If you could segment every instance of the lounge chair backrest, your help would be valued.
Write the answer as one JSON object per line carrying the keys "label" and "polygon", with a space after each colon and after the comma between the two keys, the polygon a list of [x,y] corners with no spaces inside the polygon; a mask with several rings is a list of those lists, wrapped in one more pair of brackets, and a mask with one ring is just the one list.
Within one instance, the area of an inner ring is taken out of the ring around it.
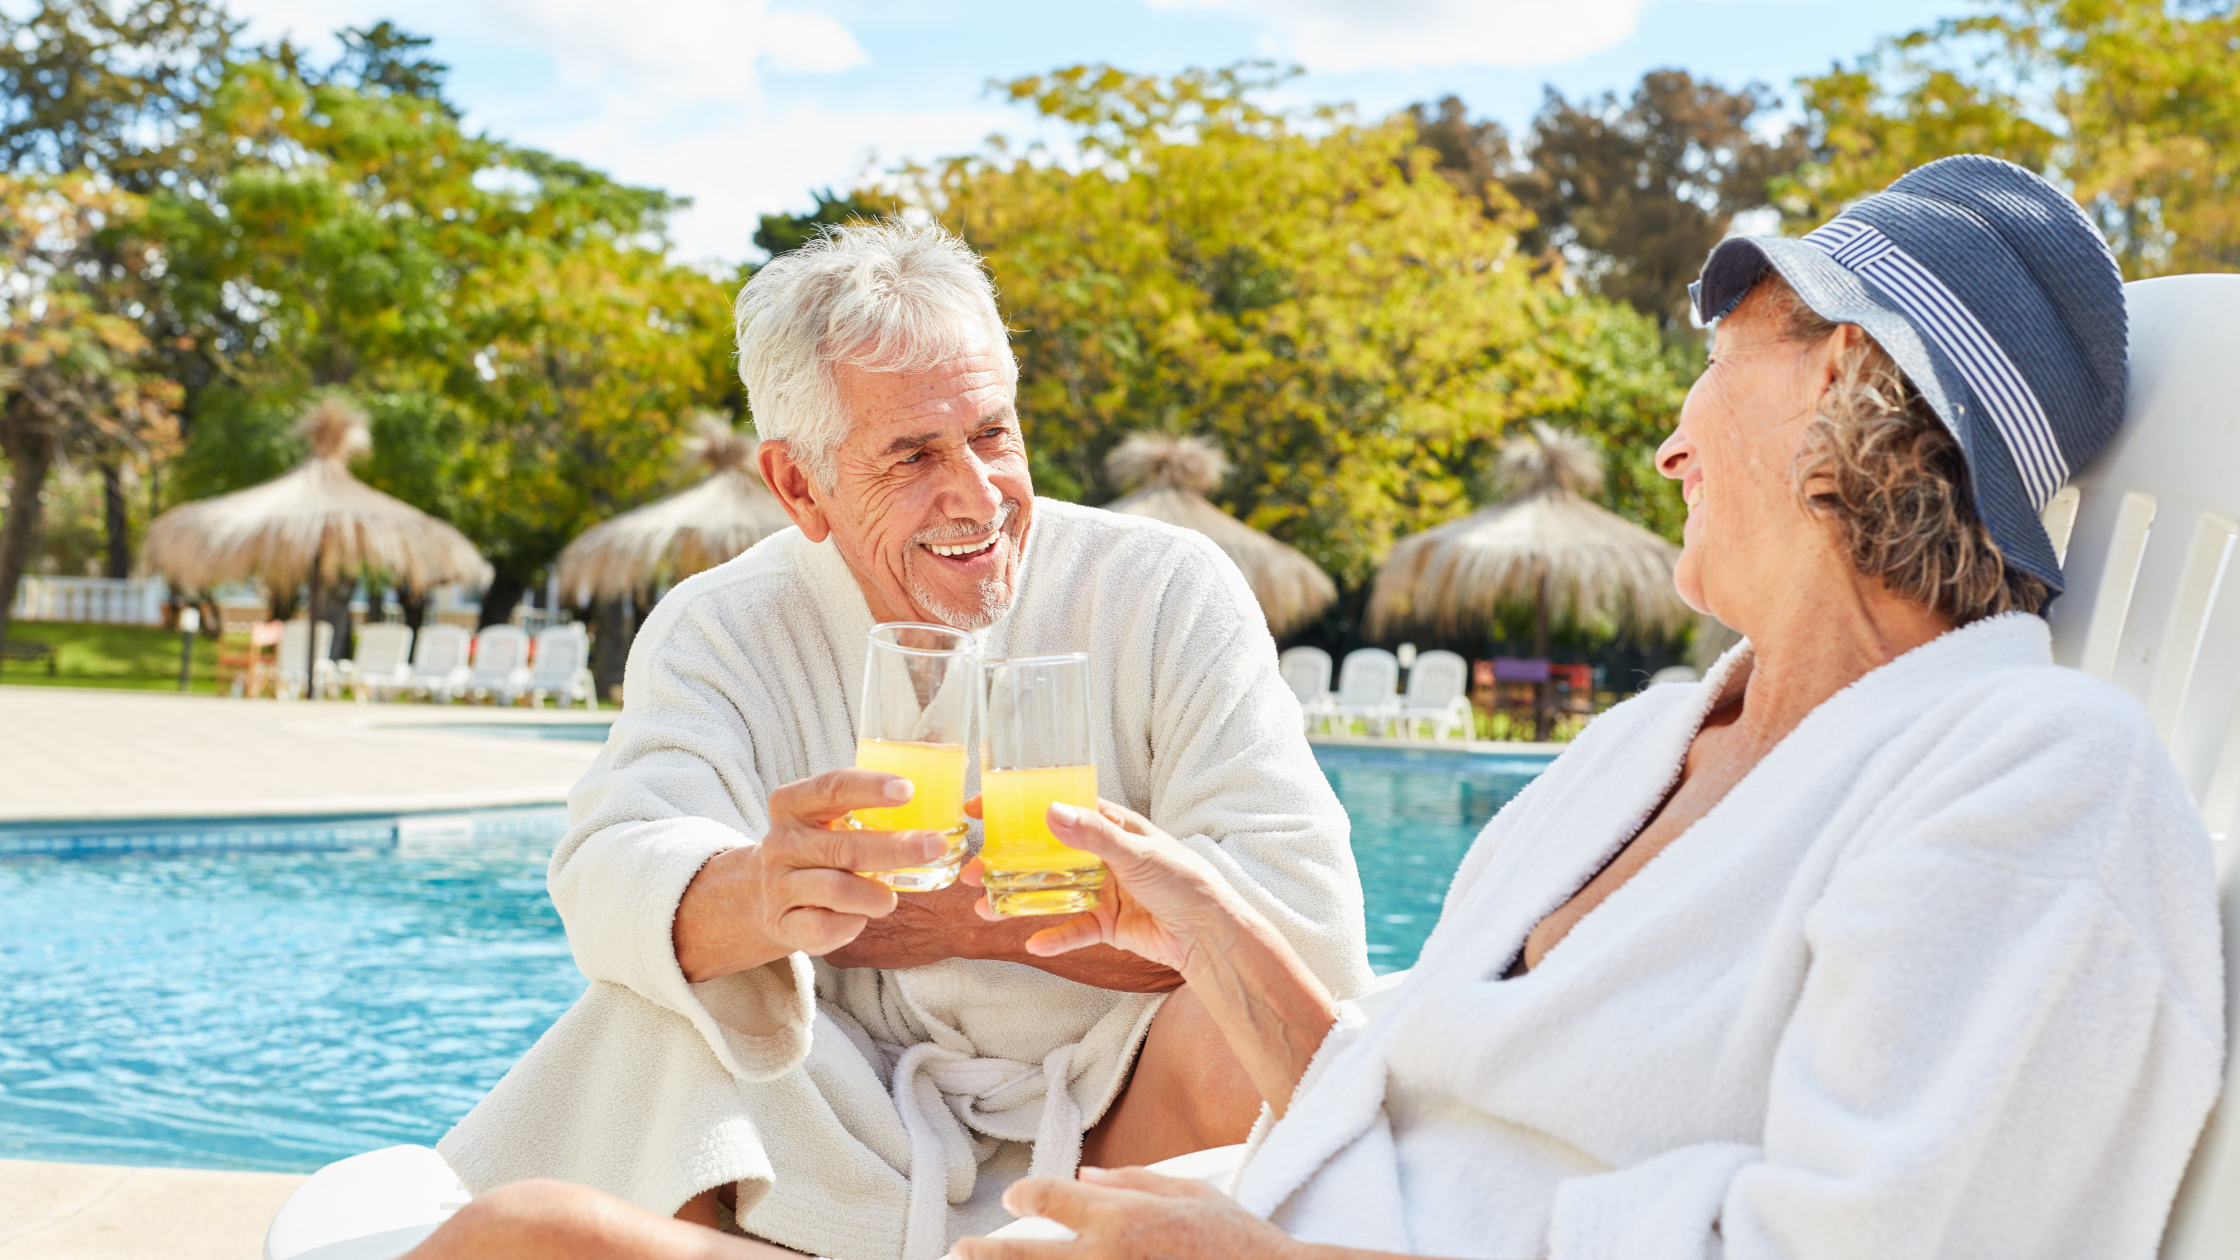
{"label": "lounge chair backrest", "polygon": [[1407,695],[1409,708],[1429,708],[1444,707],[1467,692],[1469,676],[1469,664],[1460,656],[1450,651],[1434,650],[1421,653],[1409,673]]}
{"label": "lounge chair backrest", "polygon": [[410,626],[393,623],[373,623],[358,628],[353,660],[360,675],[391,675],[408,662],[413,635]]}
{"label": "lounge chair backrest", "polygon": [[532,668],[533,684],[548,690],[566,686],[586,663],[588,646],[582,626],[578,622],[545,628],[537,636]]}
{"label": "lounge chair backrest", "polygon": [[[281,635],[276,664],[282,679],[301,681],[304,676],[308,623],[300,618],[286,623]],[[322,621],[318,623],[313,654],[317,660],[328,660],[331,656],[334,626],[332,622]]]}
{"label": "lounge chair backrest", "polygon": [[1393,701],[1397,698],[1398,668],[1397,658],[1390,652],[1375,648],[1361,648],[1347,654],[1341,666],[1339,691],[1341,703],[1350,706],[1369,705]]}
{"label": "lounge chair backrest", "polygon": [[499,624],[484,628],[474,638],[473,670],[477,680],[494,679],[502,680],[527,662],[529,642],[527,634],[517,626]]}
{"label": "lounge chair backrest", "polygon": [[[2226,951],[2228,1041],[2240,1043],[2240,887],[2230,867],[2240,806],[2240,574],[2228,572],[2228,545],[2240,531],[2240,360],[2230,343],[2240,324],[2240,275],[2186,275],[2127,284],[2130,352],[2127,420],[2106,449],[2079,471],[2046,511],[2048,530],[2063,561],[2066,590],[2050,613],[2056,660],[2113,681],[2140,699],[2170,750],[2219,849]],[[2162,1242],[2162,1260],[2209,1260],[2240,1255],[2240,1056],[2228,1056],[2224,1098],[2201,1137]]]}
{"label": "lounge chair backrest", "polygon": [[462,627],[441,623],[423,626],[417,637],[416,651],[413,660],[413,674],[426,676],[446,674],[465,663],[470,639],[469,632]]}
{"label": "lounge chair backrest", "polygon": [[1332,663],[1328,653],[1319,648],[1303,646],[1286,649],[1279,657],[1279,673],[1302,706],[1327,695],[1332,671]]}

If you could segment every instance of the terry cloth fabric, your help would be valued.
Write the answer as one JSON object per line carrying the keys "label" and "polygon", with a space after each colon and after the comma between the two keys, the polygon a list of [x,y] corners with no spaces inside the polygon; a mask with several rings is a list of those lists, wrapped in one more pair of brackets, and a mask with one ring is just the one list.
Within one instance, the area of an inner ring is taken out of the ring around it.
{"label": "terry cloth fabric", "polygon": [[2019,612],[1962,627],[1874,671],[1816,709],[1719,803],[1516,979],[1500,980],[1533,926],[1577,891],[1661,804],[1709,708],[1751,668],[1745,643],[1699,684],[1656,687],[1604,715],[1487,826],[1464,861],[1419,963],[1380,1019],[1334,1031],[1239,1180],[1239,1201],[1306,1240],[1417,1254],[1567,1260],[1744,1260],[1837,1255],[1863,1260],[2013,1256],[2148,1260],[2219,1082],[2224,1047],[2221,943],[2209,840],[2143,711],[2107,683],[2052,664],[2045,623]]}
{"label": "terry cloth fabric", "polygon": [[[711,856],[763,836],[770,789],[853,761],[870,610],[836,549],[788,530],[676,588],[654,608],[630,655],[625,706],[599,759],[571,796],[571,829],[552,859],[550,889],[590,988],[439,1147],[472,1190],[538,1175],[589,1184],[665,1215],[708,1186],[738,1183],[744,1229],[785,1246],[849,1260],[933,1260],[959,1235],[1002,1225],[1001,1190],[1026,1172],[1071,1176],[1083,1133],[1110,1105],[1160,998],[1090,988],[1017,963],[953,960],[904,971],[837,970],[797,954],[751,973],[689,985],[674,959],[671,926],[682,891]],[[1344,813],[1314,760],[1258,605],[1233,564],[1202,535],[1140,519],[1038,499],[1011,614],[982,634],[988,656],[1087,651],[1092,658],[1100,794],[1142,812],[1205,857],[1277,925],[1325,984],[1348,994],[1368,983],[1362,902]]]}
{"label": "terry cloth fabric", "polygon": [[2007,561],[2046,582],[2055,596],[2063,589],[2062,573],[2040,517],[2052,494],[2111,438],[2124,416],[2128,325],[2120,272],[2099,232],[2067,195],[2017,165],[1979,154],[1930,162],[1800,239],[1738,236],[1715,246],[1690,294],[1699,318],[1707,324],[1730,313],[1769,266],[1780,273],[1808,306],[1828,321],[1859,325],[1886,350],[1957,439],[1968,466],[1976,508]]}

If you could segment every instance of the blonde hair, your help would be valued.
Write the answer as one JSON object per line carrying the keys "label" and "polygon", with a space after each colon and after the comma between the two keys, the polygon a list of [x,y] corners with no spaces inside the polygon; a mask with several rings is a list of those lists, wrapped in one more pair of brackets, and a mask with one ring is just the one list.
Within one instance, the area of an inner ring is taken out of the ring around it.
{"label": "blonde hair", "polygon": [[[1837,379],[1823,396],[1794,471],[1796,493],[1807,509],[1836,521],[1856,571],[1959,625],[2009,611],[2041,612],[2051,594],[2045,582],[2007,563],[1974,506],[1967,464],[1955,438],[1887,352],[1863,331],[1840,359]],[[1783,340],[1818,342],[1834,334],[1840,326],[1812,311],[1779,274],[1769,269],[1751,289],[1745,303],[1763,303]],[[1806,487],[1821,478],[1826,488],[1814,494]]]}

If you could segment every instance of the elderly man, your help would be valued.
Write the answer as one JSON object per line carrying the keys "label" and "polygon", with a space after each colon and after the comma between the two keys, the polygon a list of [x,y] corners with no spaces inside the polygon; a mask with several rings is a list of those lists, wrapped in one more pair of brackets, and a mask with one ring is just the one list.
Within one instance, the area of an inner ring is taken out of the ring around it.
{"label": "elderly man", "polygon": [[888,224],[847,226],[758,272],[738,301],[741,370],[763,439],[760,471],[797,526],[673,590],[649,618],[631,654],[624,709],[600,759],[571,797],[572,827],[551,861],[550,887],[590,989],[440,1146],[474,1191],[536,1176],[587,1184],[656,1213],[742,1231],[788,1248],[858,1260],[932,1260],[955,1238],[1006,1222],[999,1195],[1019,1176],[1150,1161],[1245,1138],[1260,1100],[1180,974],[1109,947],[1043,959],[1023,943],[1046,920],[982,921],[973,887],[899,896],[852,872],[918,865],[941,848],[931,834],[838,829],[848,810],[908,799],[908,781],[850,766],[867,631],[878,621],[931,621],[980,632],[988,656],[1087,651],[1093,659],[1100,791],[1187,839],[1339,994],[1367,982],[1361,900],[1342,810],[1311,757],[1258,607],[1234,566],[1200,535],[1035,497],[1013,399],[1017,372],[981,261],[940,228]]}

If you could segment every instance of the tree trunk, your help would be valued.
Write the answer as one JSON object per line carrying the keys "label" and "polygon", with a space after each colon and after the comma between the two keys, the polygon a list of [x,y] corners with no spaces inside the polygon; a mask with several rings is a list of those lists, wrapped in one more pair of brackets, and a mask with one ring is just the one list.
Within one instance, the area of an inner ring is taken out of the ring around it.
{"label": "tree trunk", "polygon": [[[1539,575],[1534,627],[1534,657],[1546,662],[1549,650],[1548,573],[1544,570]],[[1551,737],[1554,721],[1554,692],[1552,676],[1542,678],[1537,685],[1535,700],[1535,740],[1545,742]]]}
{"label": "tree trunk", "polygon": [[414,633],[415,639],[425,623],[428,601],[426,593],[399,586],[397,593],[403,623]]}
{"label": "tree trunk", "polygon": [[101,464],[107,549],[106,576],[112,579],[123,579],[130,576],[132,559],[127,508],[120,467],[113,460]]}
{"label": "tree trunk", "polygon": [[624,682],[626,662],[634,635],[636,619],[631,599],[624,597],[619,599],[600,599],[594,606],[595,634],[593,667],[596,692],[603,699],[611,697]]}
{"label": "tree trunk", "polygon": [[53,436],[35,423],[14,434],[4,449],[11,465],[12,485],[4,518],[0,518],[0,641],[5,641],[17,585],[29,566],[42,525],[42,495],[45,481],[53,465],[57,445]]}
{"label": "tree trunk", "polygon": [[353,655],[353,621],[350,604],[355,585],[347,581],[339,581],[328,589],[323,607],[319,611],[320,619],[334,627],[328,659],[338,661],[348,659]]}
{"label": "tree trunk", "polygon": [[315,550],[308,578],[308,589],[305,604],[307,627],[304,664],[305,672],[305,700],[317,699],[316,674],[317,652],[316,633],[321,605],[323,569],[323,536]]}
{"label": "tree trunk", "polygon": [[483,592],[477,630],[509,621],[525,590],[525,585],[520,576],[503,567],[494,571],[491,585]]}

